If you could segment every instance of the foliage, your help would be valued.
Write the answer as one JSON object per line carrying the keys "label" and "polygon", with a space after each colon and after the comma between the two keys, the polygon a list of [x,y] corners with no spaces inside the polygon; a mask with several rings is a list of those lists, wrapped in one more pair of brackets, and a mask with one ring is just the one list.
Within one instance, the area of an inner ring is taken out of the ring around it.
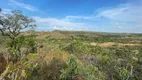
{"label": "foliage", "polygon": [[86,43],[84,43],[80,41],[75,41],[73,42],[69,45],[64,48],[64,50],[68,51],[69,53],[78,54],[86,54],[84,53],[89,54],[90,53],[91,55],[90,49],[91,51],[91,46]]}
{"label": "foliage", "polygon": [[1,21],[0,26],[1,24],[0,30],[3,36],[7,36],[12,39],[14,40],[20,33],[20,31],[26,28],[36,26],[30,23],[34,22],[34,20],[27,17],[28,16],[23,15],[21,11],[15,10],[10,12],[12,13],[11,14],[5,13],[3,13],[0,17],[0,23]]}
{"label": "foliage", "polygon": [[27,62],[20,61],[19,62],[15,64],[11,63],[8,64],[5,71],[2,73],[0,77],[7,80],[31,80],[33,77],[37,72],[37,69],[38,71],[40,67],[39,67],[38,63],[33,63],[26,61]]}
{"label": "foliage", "polygon": [[104,80],[104,78],[102,72],[99,71],[98,68],[92,65],[84,66],[84,64],[79,61],[73,54],[71,54],[68,59],[66,63],[67,67],[66,69],[61,70],[62,75],[61,73],[60,78],[63,80],[74,80],[78,79],[93,80]]}
{"label": "foliage", "polygon": [[76,57],[75,56],[71,54],[68,59],[66,63],[67,67],[64,71],[64,69],[62,70],[61,71],[62,74],[61,74],[60,78],[64,80],[70,80],[74,78],[72,77],[78,74],[78,65],[76,59]]}
{"label": "foliage", "polygon": [[[20,49],[21,49],[22,46],[25,41],[23,36],[20,35],[21,31],[30,27],[34,27],[37,25],[33,24],[34,20],[22,14],[22,12],[18,10],[14,10],[12,11],[10,12],[12,13],[1,13],[0,16],[0,31],[4,37],[5,36],[6,36],[10,38],[9,47],[9,54],[10,58],[8,57],[9,60],[13,60],[14,62],[21,58],[22,54]],[[32,42],[34,41],[30,41],[31,44],[33,44]],[[34,45],[29,45],[32,46]],[[11,58],[13,59],[10,59]]]}

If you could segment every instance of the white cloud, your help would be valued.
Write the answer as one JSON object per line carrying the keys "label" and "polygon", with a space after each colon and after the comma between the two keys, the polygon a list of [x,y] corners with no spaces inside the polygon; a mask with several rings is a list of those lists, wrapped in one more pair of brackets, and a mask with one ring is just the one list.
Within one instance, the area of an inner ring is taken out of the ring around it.
{"label": "white cloud", "polygon": [[[138,4],[133,4],[127,3],[125,4],[121,4],[116,6],[112,8],[99,9],[95,10],[95,13],[92,13],[92,14],[92,15],[85,16],[79,16],[81,15],[77,16],[66,16],[66,18],[64,19],[69,20],[90,20],[95,22],[96,21],[103,21],[110,22],[114,22],[115,25],[116,22],[121,23],[131,23],[129,24],[133,23],[137,23],[137,24],[141,23],[142,19],[142,5]],[[97,15],[93,15],[94,14],[95,14]]]}
{"label": "white cloud", "polygon": [[95,16],[66,16],[66,18],[64,19],[69,20],[76,20],[74,19],[78,20],[80,19],[83,20],[94,20],[95,18]]}
{"label": "white cloud", "polygon": [[120,25],[122,24],[116,23],[115,22],[116,27],[120,28],[118,29],[122,29],[124,28]]}
{"label": "white cloud", "polygon": [[11,13],[11,10],[9,9],[4,9],[6,8],[2,9],[2,12],[5,13]]}
{"label": "white cloud", "polygon": [[[93,15],[93,12],[92,15],[84,16],[79,15],[71,16],[65,16],[65,17],[60,19],[56,18],[45,18],[37,17],[33,17],[42,28],[44,27],[45,28],[49,27],[53,29],[64,30],[90,30],[90,28],[94,30],[100,30],[104,31],[105,30],[109,30],[106,28],[109,28],[117,31],[117,29],[120,30],[124,31],[129,32],[129,29],[134,29],[135,31],[138,27],[141,30],[140,28],[142,28],[142,22],[141,24],[142,18],[142,7],[141,5],[127,4],[123,4],[116,6],[117,7],[103,9],[99,11],[95,10],[97,11],[96,15]],[[87,22],[90,22],[91,19],[91,24]],[[82,21],[85,20],[87,21]]]}
{"label": "white cloud", "polygon": [[33,6],[32,6],[28,4],[23,3],[16,0],[9,0],[12,4],[20,7],[31,11],[38,11],[38,9]]}
{"label": "white cloud", "polygon": [[115,30],[119,32],[142,32],[142,21],[141,23],[142,19],[142,3],[136,4],[138,3],[134,4],[136,3],[129,3],[125,4],[121,4],[116,6],[117,7],[109,8],[101,9],[99,10],[97,15],[95,16],[98,18],[102,20],[103,21],[102,24],[109,23],[111,24],[109,25],[106,24],[106,26],[111,26],[111,29]]}
{"label": "white cloud", "polygon": [[85,29],[89,26],[87,24],[83,23],[72,22],[65,19],[67,18],[60,19],[56,18],[45,18],[37,17],[33,17],[33,19],[35,19],[39,27],[42,27],[43,29],[52,28],[50,29],[64,30],[87,30]]}
{"label": "white cloud", "polygon": [[101,10],[97,15],[97,17],[98,17],[101,18],[99,17],[109,19],[115,21],[129,22],[133,22],[140,23],[142,20],[142,5],[127,4],[122,4],[114,8]]}

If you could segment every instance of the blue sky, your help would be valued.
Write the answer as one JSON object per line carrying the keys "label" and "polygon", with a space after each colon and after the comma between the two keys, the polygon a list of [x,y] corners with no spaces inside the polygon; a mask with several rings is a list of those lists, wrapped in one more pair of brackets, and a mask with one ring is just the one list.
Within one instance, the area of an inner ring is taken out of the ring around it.
{"label": "blue sky", "polygon": [[142,0],[0,0],[0,8],[2,8],[4,13],[8,13],[12,10],[21,10],[24,14],[29,16],[36,20],[36,24],[39,26],[35,29],[39,31],[58,30],[65,30],[90,31],[110,32],[117,32],[136,33],[142,33]]}

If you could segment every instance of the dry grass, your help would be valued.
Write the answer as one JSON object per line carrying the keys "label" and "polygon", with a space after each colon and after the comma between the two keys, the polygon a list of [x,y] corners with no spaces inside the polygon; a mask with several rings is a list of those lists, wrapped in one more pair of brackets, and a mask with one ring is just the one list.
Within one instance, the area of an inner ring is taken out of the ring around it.
{"label": "dry grass", "polygon": [[40,58],[42,59],[41,63],[43,63],[40,70],[39,71],[40,75],[38,76],[42,76],[42,79],[39,78],[39,79],[36,80],[60,80],[60,73],[61,75],[60,70],[61,70],[65,68],[66,68],[66,61],[69,55],[69,54],[62,52],[64,53],[60,53],[56,52],[58,53],[54,52],[56,53],[48,53],[44,56]]}
{"label": "dry grass", "polygon": [[128,44],[118,43],[112,42],[100,43],[98,44],[93,42],[93,43],[90,44],[94,46],[95,46],[99,45],[97,46],[104,47],[109,47],[117,45],[121,47],[126,46],[134,47],[135,46],[142,46],[140,44],[136,44],[126,43]]}
{"label": "dry grass", "polygon": [[70,35],[61,33],[56,31],[52,32],[35,32],[31,31],[27,31],[20,34],[23,35],[27,36],[32,34],[36,34],[37,35],[37,39],[46,38],[46,37],[55,38],[70,38],[72,36]]}
{"label": "dry grass", "polygon": [[58,59],[64,61],[65,63],[68,58],[69,54],[67,53],[48,53],[47,56],[46,54],[44,58],[43,58],[47,63],[52,60],[54,59]]}
{"label": "dry grass", "polygon": [[122,46],[132,46],[130,47],[137,46],[142,46],[139,44],[124,44],[120,43],[117,45]]}

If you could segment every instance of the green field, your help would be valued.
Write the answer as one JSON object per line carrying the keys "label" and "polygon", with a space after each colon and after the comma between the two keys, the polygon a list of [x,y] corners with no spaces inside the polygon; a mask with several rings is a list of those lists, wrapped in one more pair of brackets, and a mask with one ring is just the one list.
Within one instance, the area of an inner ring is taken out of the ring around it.
{"label": "green field", "polygon": [[[21,44],[21,52],[22,56],[20,60],[17,61],[19,62],[6,62],[5,60],[1,60],[2,58],[0,60],[0,67],[0,71],[1,77],[7,80],[142,80],[142,34],[138,34],[116,33],[111,33],[95,32],[73,31],[64,31],[42,32],[37,32],[27,31],[20,34],[24,36],[23,42],[19,42],[24,44]],[[0,36],[0,52],[7,60],[7,58],[8,52],[7,54],[8,47],[7,47],[9,40],[7,37]],[[36,52],[31,52],[30,50],[33,45],[32,42],[31,34],[34,35],[35,44],[37,44],[33,47],[36,48]]]}

